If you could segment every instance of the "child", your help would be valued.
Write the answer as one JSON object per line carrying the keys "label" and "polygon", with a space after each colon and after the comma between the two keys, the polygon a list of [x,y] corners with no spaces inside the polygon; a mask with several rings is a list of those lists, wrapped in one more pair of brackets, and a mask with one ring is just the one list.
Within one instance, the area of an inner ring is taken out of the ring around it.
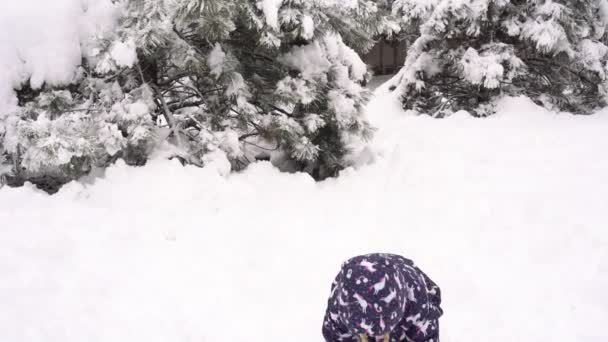
{"label": "child", "polygon": [[429,277],[414,265],[412,261],[398,255],[386,254],[370,254],[355,257],[345,262],[331,287],[331,293],[322,329],[324,338],[328,342],[382,341],[387,342],[407,341],[412,342],[439,342],[439,331],[438,318],[444,313],[440,307],[441,299],[440,289]]}

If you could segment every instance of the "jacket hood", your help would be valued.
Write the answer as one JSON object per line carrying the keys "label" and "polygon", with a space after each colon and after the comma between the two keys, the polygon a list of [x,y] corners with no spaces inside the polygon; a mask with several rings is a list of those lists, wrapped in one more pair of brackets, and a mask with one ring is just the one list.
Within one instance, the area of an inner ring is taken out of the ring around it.
{"label": "jacket hood", "polygon": [[339,291],[338,300],[338,314],[352,334],[366,334],[370,336],[381,336],[391,331],[404,317],[407,298],[403,290],[405,279],[391,254],[371,254],[353,258],[344,263],[336,284],[336,291]]}

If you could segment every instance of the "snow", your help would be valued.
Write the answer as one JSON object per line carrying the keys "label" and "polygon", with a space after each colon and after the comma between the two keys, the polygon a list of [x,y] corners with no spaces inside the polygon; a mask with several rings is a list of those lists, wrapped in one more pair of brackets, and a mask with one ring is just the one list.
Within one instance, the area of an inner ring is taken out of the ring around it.
{"label": "snow", "polygon": [[571,53],[572,49],[568,40],[566,33],[561,25],[554,20],[540,21],[529,19],[525,24],[521,33],[521,38],[529,39],[534,43],[539,51],[556,54],[560,52],[566,52]]}
{"label": "snow", "polygon": [[[322,39],[313,41],[312,43],[302,46],[295,46],[288,52],[282,55],[279,60],[285,65],[300,71],[303,79],[307,80],[311,80],[317,77],[321,77],[325,78],[330,69],[337,64],[347,72],[337,82],[343,82],[342,87],[347,88],[352,81],[348,76],[357,81],[363,80],[367,72],[367,66],[356,52],[345,44],[340,36],[333,34],[326,34]],[[341,71],[337,70],[334,72],[338,73]]]}
{"label": "snow", "polygon": [[483,84],[486,88],[491,89],[498,88],[503,77],[504,69],[496,55],[484,56],[480,56],[475,48],[468,48],[464,54],[460,63],[463,69],[463,74],[465,79],[475,85],[479,85]]}
{"label": "snow", "polygon": [[123,116],[128,120],[136,120],[139,118],[149,114],[150,112],[150,108],[144,103],[140,101],[127,105],[127,113]]}
{"label": "snow", "polygon": [[308,15],[304,15],[302,19],[302,31],[303,29],[302,37],[305,39],[311,39],[314,37],[315,25],[312,17]]}
{"label": "snow", "polygon": [[115,42],[110,50],[110,55],[119,67],[132,67],[137,61],[137,55],[135,43],[133,39],[130,39],[125,42]]}
{"label": "snow", "polygon": [[[473,48],[468,48],[464,53],[460,61],[461,73],[464,79],[474,85],[482,85],[489,89],[493,89],[498,88],[501,82],[510,81],[525,65],[522,60],[516,56],[503,44],[489,44],[484,46],[485,51],[480,53]],[[505,73],[505,69],[502,64],[508,65],[509,72]]]}
{"label": "snow", "polygon": [[578,48],[580,52],[579,52],[577,56],[580,63],[586,66],[587,69],[596,72],[603,77],[605,77],[606,69],[605,71],[604,67],[601,62],[606,55],[608,55],[608,49],[605,45],[598,42],[595,42],[589,39],[583,39],[579,44]]}
{"label": "snow", "polygon": [[266,162],[258,162],[242,173],[228,175],[226,157],[220,152],[215,163],[205,168],[183,167],[176,161],[156,160],[139,169],[119,163],[100,177],[70,184],[51,197],[30,187],[0,190],[0,341],[34,341],[321,341],[320,329],[330,284],[342,261],[353,255],[375,251],[398,253],[414,259],[442,288],[444,316],[441,320],[442,342],[506,341],[606,341],[608,334],[604,327],[608,317],[608,215],[608,161],[604,156],[608,146],[608,110],[589,117],[549,113],[524,98],[505,98],[498,105],[498,115],[478,120],[459,112],[443,121],[400,111],[398,96],[387,89],[399,81],[394,79],[379,87],[367,110],[378,129],[375,140],[352,156],[361,165],[343,172],[339,178],[316,183],[307,175],[281,173]]}
{"label": "snow", "polygon": [[329,102],[329,108],[334,111],[336,116],[336,120],[338,124],[343,126],[347,126],[352,124],[352,119],[357,110],[355,106],[355,101],[340,91],[336,90],[330,90],[327,95]]}
{"label": "snow", "polygon": [[608,1],[606,0],[600,0],[599,3],[599,8],[600,10],[598,14],[600,17],[604,25],[608,26]]}
{"label": "snow", "polygon": [[219,43],[215,43],[215,45],[208,57],[207,63],[210,69],[210,73],[217,79],[220,77],[223,72],[223,67],[226,55],[222,49],[221,45]]}
{"label": "snow", "polygon": [[80,64],[83,56],[90,47],[88,42],[92,36],[100,36],[112,26],[116,18],[115,6],[108,0],[55,0],[46,2],[39,0],[21,0],[17,3],[10,1],[0,1],[0,113],[5,113],[15,108],[16,100],[12,89],[28,81],[33,88],[40,88],[45,82],[54,85],[69,83],[75,75],[76,69]]}
{"label": "snow", "polygon": [[331,66],[325,55],[323,48],[318,41],[315,41],[307,45],[294,47],[287,53],[280,57],[280,61],[287,66],[294,68],[300,71],[304,79],[312,79],[315,77],[325,74]]}
{"label": "snow", "polygon": [[284,0],[261,0],[257,2],[258,9],[262,10],[266,19],[267,25],[276,30],[278,29],[278,13],[281,6]]}
{"label": "snow", "polygon": [[306,81],[302,79],[296,78],[295,79],[289,76],[287,76],[278,82],[277,85],[276,93],[292,99],[298,99],[303,104],[309,104],[314,101],[315,97],[314,89],[308,86]]}
{"label": "snow", "polygon": [[348,66],[353,79],[359,81],[363,79],[367,72],[367,65],[362,61],[360,56],[351,48],[345,44],[340,36],[333,34],[328,34],[323,39],[325,48],[328,56],[331,59],[340,61],[343,65]]}

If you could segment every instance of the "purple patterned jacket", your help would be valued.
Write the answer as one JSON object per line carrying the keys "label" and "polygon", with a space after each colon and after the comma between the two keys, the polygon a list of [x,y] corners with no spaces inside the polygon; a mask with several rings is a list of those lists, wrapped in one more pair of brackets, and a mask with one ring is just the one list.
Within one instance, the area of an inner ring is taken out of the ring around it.
{"label": "purple patterned jacket", "polygon": [[378,338],[389,332],[391,342],[403,341],[414,342],[439,342],[439,330],[438,319],[443,313],[440,307],[441,296],[439,287],[410,260],[398,255],[386,254],[369,254],[352,258],[344,263],[332,286],[322,330],[326,342],[358,342],[360,334]]}

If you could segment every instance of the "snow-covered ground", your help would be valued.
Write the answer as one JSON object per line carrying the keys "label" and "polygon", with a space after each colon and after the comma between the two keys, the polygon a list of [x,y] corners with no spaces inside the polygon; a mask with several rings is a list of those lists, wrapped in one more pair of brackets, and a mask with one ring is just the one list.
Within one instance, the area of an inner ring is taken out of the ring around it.
{"label": "snow-covered ground", "polygon": [[379,129],[376,140],[359,157],[373,163],[343,173],[340,178],[317,183],[304,174],[281,174],[267,163],[258,163],[242,173],[223,177],[212,168],[182,167],[175,162],[157,161],[141,169],[117,165],[92,184],[71,184],[52,198],[30,187],[0,190],[0,340],[13,342],[124,341],[321,341],[320,328],[330,284],[342,260],[357,254],[378,251],[398,253],[413,258],[443,289],[445,314],[440,323],[444,342],[563,341],[606,341],[608,337],[608,230],[608,111],[589,117],[547,113],[524,99],[504,99],[498,115],[485,120],[459,115],[442,120],[404,114],[386,84],[378,89],[368,113]]}

